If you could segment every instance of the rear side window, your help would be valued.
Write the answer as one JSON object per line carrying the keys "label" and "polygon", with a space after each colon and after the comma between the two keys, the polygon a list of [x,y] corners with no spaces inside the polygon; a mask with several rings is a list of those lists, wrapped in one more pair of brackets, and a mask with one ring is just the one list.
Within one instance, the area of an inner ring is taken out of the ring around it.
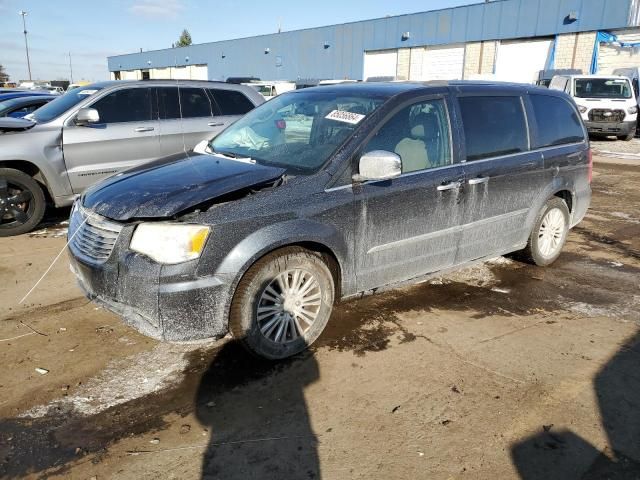
{"label": "rear side window", "polygon": [[152,118],[151,88],[130,88],[116,91],[108,94],[90,106],[99,112],[101,123],[115,123],[141,121],[150,121]]}
{"label": "rear side window", "polygon": [[538,148],[580,142],[584,141],[584,133],[581,121],[576,111],[567,101],[562,98],[544,95],[533,94],[529,96],[532,103],[535,116],[535,123],[537,127],[538,137],[533,148]]}
{"label": "rear side window", "polygon": [[502,96],[490,97],[475,96],[459,98],[466,141],[467,160],[470,161],[527,151],[528,147],[528,140],[527,129],[523,107],[520,97]]}
{"label": "rear side window", "polygon": [[[199,88],[179,87],[158,87],[158,101],[159,115],[160,119],[170,119],[189,118],[208,117],[212,116],[210,100],[203,89]],[[180,114],[180,107],[182,107],[182,117]]]}
{"label": "rear side window", "polygon": [[243,115],[253,109],[254,105],[245,95],[240,92],[232,90],[208,89],[209,92],[221,111],[221,115]]}
{"label": "rear side window", "polygon": [[209,117],[212,115],[210,101],[203,88],[185,88],[181,87],[177,88],[181,100],[182,114],[184,118]]}

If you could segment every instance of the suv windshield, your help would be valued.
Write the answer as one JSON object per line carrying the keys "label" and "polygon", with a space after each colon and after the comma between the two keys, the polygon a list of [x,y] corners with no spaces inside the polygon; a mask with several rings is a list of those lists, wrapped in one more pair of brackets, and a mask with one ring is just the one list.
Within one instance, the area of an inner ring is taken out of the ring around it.
{"label": "suv windshield", "polygon": [[78,88],[68,92],[45,105],[33,112],[33,119],[38,123],[46,123],[56,118],[81,101],[103,88],[104,87],[91,86],[84,88]]}
{"label": "suv windshield", "polygon": [[579,78],[575,80],[575,96],[581,98],[622,98],[627,99],[631,98],[631,87],[629,81],[624,79],[590,78]]}
{"label": "suv windshield", "polygon": [[317,171],[352,133],[366,116],[384,103],[386,97],[365,96],[359,94],[311,91],[301,91],[294,93],[281,95],[253,110],[210,142],[209,146],[215,152],[236,157],[248,157],[262,164],[280,166],[295,174],[308,174]]}

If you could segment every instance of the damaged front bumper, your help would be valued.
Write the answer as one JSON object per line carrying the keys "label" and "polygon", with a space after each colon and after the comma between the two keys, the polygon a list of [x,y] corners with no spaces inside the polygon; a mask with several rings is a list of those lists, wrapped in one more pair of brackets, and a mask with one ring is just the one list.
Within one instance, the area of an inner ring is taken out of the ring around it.
{"label": "damaged front bumper", "polygon": [[70,267],[86,296],[90,299],[119,315],[129,324],[145,335],[161,340],[172,341],[188,341],[223,337],[228,332],[228,325],[226,312],[230,299],[230,279],[222,275],[202,277],[196,274],[197,260],[177,265],[161,265],[140,254],[130,251],[125,247],[129,242],[131,234],[125,227],[108,259],[103,262],[94,262],[87,258],[70,242]]}

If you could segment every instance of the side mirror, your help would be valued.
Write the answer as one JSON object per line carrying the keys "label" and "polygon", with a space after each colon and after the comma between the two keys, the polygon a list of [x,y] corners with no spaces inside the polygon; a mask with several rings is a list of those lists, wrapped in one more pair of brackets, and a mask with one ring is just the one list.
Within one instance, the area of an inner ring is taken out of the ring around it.
{"label": "side mirror", "polygon": [[391,152],[380,150],[376,150],[367,153],[362,156],[359,161],[359,174],[353,175],[353,180],[359,182],[370,180],[375,181],[392,179],[402,174],[402,164],[400,156]]}
{"label": "side mirror", "polygon": [[74,122],[78,125],[84,125],[97,123],[101,120],[98,112],[95,108],[86,107],[80,109],[77,114]]}

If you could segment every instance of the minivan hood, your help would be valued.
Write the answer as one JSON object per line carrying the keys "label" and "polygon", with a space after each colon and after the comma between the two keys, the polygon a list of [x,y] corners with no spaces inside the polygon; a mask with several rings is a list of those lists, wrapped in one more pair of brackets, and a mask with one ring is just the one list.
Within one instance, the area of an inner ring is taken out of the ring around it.
{"label": "minivan hood", "polygon": [[165,218],[172,217],[204,203],[210,202],[224,195],[274,182],[285,173],[285,169],[236,160],[216,155],[200,154],[191,152],[169,156],[120,173],[92,187],[84,194],[82,202],[84,207],[113,220],[124,221],[136,218]]}

